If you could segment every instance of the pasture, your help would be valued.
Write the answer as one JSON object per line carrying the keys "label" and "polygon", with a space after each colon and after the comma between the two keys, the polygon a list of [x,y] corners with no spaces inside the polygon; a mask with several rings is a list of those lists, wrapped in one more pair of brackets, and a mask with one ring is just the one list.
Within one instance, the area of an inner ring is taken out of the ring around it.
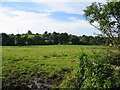
{"label": "pasture", "polygon": [[39,88],[39,86],[44,88],[45,87],[56,87],[60,85],[71,73],[74,69],[75,68],[78,61],[78,57],[81,52],[84,52],[88,54],[90,59],[94,61],[92,58],[93,51],[94,52],[96,52],[102,55],[107,51],[105,50],[110,48],[109,47],[101,46],[90,46],[72,45],[53,45],[47,46],[47,45],[45,46],[3,46],[2,49],[2,66],[3,84],[3,88],[9,88],[25,86],[31,88]]}

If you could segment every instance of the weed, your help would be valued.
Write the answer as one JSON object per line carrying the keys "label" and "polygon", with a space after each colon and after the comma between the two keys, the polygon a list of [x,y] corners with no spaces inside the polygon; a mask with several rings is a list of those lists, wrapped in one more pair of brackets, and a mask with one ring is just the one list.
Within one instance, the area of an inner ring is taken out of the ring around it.
{"label": "weed", "polygon": [[[60,87],[65,88],[86,89],[102,89],[115,88],[119,88],[120,86],[120,76],[119,78],[120,72],[119,74],[120,69],[117,70],[113,69],[111,64],[98,62],[97,63],[90,61],[87,54],[85,53],[81,53],[79,57],[80,62],[79,60],[77,67],[76,68],[69,77],[65,80],[63,82],[60,86]],[[97,59],[96,56],[97,54],[95,53],[93,57],[95,57],[95,59]]]}

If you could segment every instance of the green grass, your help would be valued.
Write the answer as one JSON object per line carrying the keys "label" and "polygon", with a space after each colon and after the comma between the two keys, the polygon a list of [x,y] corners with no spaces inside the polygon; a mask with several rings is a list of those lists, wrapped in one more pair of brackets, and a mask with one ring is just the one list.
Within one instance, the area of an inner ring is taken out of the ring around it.
{"label": "green grass", "polygon": [[[32,38],[36,35],[28,35],[28,38]],[[23,38],[25,35],[22,35]],[[41,36],[43,35],[39,35],[37,36]]]}
{"label": "green grass", "polygon": [[[3,46],[2,49],[3,52],[2,53],[3,57],[2,58],[3,82],[3,86],[4,88],[14,86],[26,85],[31,84],[34,80],[35,79],[34,77],[38,78],[38,81],[40,81],[44,83],[47,83],[52,84],[58,86],[71,72],[75,67],[77,62],[77,58],[80,52],[81,53],[83,51],[89,55],[91,56],[93,51],[99,52],[103,52],[107,50],[105,49],[109,49],[109,47],[101,46],[90,46],[72,45],[51,45],[49,46],[10,46]],[[103,54],[105,53],[101,53],[99,54]]]}

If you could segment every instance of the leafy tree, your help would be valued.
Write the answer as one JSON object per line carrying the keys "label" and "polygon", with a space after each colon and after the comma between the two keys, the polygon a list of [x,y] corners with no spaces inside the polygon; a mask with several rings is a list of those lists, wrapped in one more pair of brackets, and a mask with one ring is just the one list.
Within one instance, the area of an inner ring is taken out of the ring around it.
{"label": "leafy tree", "polygon": [[95,44],[97,45],[101,45],[105,44],[105,40],[104,37],[96,36],[95,35],[94,40]]}
{"label": "leafy tree", "polygon": [[85,35],[83,35],[80,40],[82,45],[89,45],[89,37]]}
{"label": "leafy tree", "polygon": [[36,33],[36,35],[39,35],[39,33]]}
{"label": "leafy tree", "polygon": [[58,44],[59,43],[58,38],[59,40],[59,33],[53,32],[51,36],[51,38],[53,42],[53,44]]}
{"label": "leafy tree", "polygon": [[74,35],[71,35],[70,37],[70,41],[71,41],[73,45],[78,45],[80,40],[78,39],[80,38]]}
{"label": "leafy tree", "polygon": [[86,20],[88,20],[90,24],[102,32],[102,34],[106,36],[111,40],[113,44],[117,46],[119,49],[120,47],[119,43],[120,41],[120,36],[119,38],[120,34],[119,36],[120,32],[120,1],[118,2],[107,2],[106,4],[98,3],[92,3],[92,5],[88,6],[86,10],[83,11],[85,12],[84,15],[86,18]]}
{"label": "leafy tree", "polygon": [[28,35],[32,35],[32,33],[29,29],[27,33]]}
{"label": "leafy tree", "polygon": [[89,36],[89,43],[90,45],[94,45],[96,40],[95,41],[95,37],[91,36]]}
{"label": "leafy tree", "polygon": [[31,37],[32,40],[34,45],[44,45],[45,44],[45,40],[41,37],[37,35],[35,35],[32,39]]}
{"label": "leafy tree", "polygon": [[19,34],[18,33],[15,37],[15,45],[22,46],[23,46],[28,44],[28,35],[23,36]]}
{"label": "leafy tree", "polygon": [[46,41],[47,40],[51,39],[51,33],[48,33],[46,30],[43,35],[43,37]]}
{"label": "leafy tree", "polygon": [[15,37],[15,45],[19,45],[20,46],[22,42],[21,39],[21,35],[19,34],[18,33]]}
{"label": "leafy tree", "polygon": [[13,45],[14,45],[14,37],[10,36],[5,33],[0,34],[2,35],[2,45],[8,46]]}
{"label": "leafy tree", "polygon": [[24,35],[26,36],[22,37],[22,41],[23,45],[27,45],[28,43],[28,35]]}
{"label": "leafy tree", "polygon": [[67,44],[69,40],[69,35],[66,33],[62,33],[60,34],[59,35],[59,44]]}
{"label": "leafy tree", "polygon": [[10,34],[12,35],[9,35],[9,44],[10,46],[14,46],[15,44],[15,39],[14,41],[15,37],[14,34]]}
{"label": "leafy tree", "polygon": [[27,43],[29,45],[33,45],[34,44],[32,39],[30,38],[28,38]]}
{"label": "leafy tree", "polygon": [[48,32],[46,30],[43,35],[44,40],[45,39],[48,39]]}

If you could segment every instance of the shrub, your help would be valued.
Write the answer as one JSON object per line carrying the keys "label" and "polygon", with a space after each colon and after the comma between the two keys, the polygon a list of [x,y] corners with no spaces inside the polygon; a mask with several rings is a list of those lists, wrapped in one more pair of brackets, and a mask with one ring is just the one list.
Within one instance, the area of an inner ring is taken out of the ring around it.
{"label": "shrub", "polygon": [[120,66],[120,51],[114,52],[113,52],[109,50],[107,50],[107,53],[103,59],[105,60],[103,61],[106,61],[111,64],[114,65]]}
{"label": "shrub", "polygon": [[115,88],[119,88],[120,86],[120,77],[119,79],[120,73],[119,74],[120,70],[116,70],[111,67],[111,64],[106,63],[102,63],[96,62],[98,63],[93,62],[88,59],[88,55],[84,53],[82,53],[79,58],[79,60],[78,64],[76,68],[76,70],[74,70],[70,76],[60,85],[60,87],[67,88],[73,88],[78,89],[76,88],[82,89],[86,88],[93,89],[102,89]]}

